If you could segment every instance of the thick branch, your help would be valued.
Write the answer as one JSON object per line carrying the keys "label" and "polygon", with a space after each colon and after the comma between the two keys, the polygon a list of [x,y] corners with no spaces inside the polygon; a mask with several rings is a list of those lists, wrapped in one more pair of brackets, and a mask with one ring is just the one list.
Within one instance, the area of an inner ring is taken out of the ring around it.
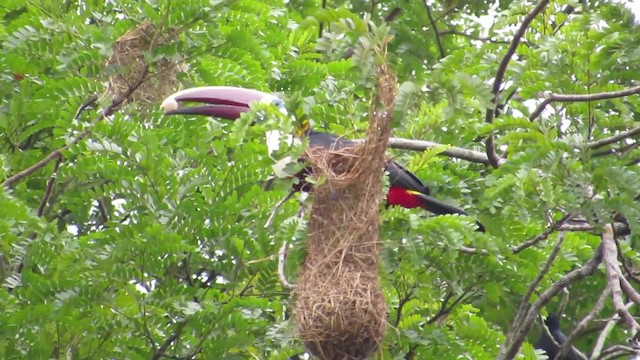
{"label": "thick branch", "polygon": [[609,285],[611,287],[613,302],[615,308],[617,312],[631,330],[633,334],[637,333],[639,326],[638,324],[626,307],[623,300],[623,291],[621,285],[622,274],[617,259],[617,250],[614,239],[613,227],[609,224],[606,224],[604,233],[602,235],[603,257]]}
{"label": "thick branch", "polygon": [[[416,151],[424,151],[426,150],[445,146],[445,145],[434,142],[423,140],[415,140],[403,138],[390,138],[388,145],[390,148]],[[445,149],[442,154],[450,157],[465,160],[476,163],[489,164],[489,160],[486,154],[481,152],[459,147],[452,146]],[[504,163],[506,159],[501,159],[500,164]]]}
{"label": "thick branch", "polygon": [[[498,68],[492,89],[494,97],[492,100],[493,106],[487,110],[485,117],[485,122],[492,124],[496,114],[497,105],[499,102],[499,93],[509,62],[515,53],[518,46],[528,27],[535,17],[545,8],[549,1],[550,0],[541,0],[527,15],[514,36],[505,56],[502,59]],[[490,134],[486,146],[486,152],[492,166],[496,168],[500,165],[499,162],[500,158],[496,153],[493,134]]]}

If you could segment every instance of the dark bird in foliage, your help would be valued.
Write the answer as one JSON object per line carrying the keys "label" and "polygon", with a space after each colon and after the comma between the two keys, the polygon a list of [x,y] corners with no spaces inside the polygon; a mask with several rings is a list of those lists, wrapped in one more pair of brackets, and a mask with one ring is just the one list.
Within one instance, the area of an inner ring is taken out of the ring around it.
{"label": "dark bird in foliage", "polygon": [[[165,99],[162,105],[166,115],[201,115],[218,117],[235,121],[241,114],[250,110],[250,103],[259,102],[275,105],[280,111],[286,113],[285,103],[274,95],[251,89],[212,86],[195,88],[180,91]],[[390,183],[390,187],[386,197],[387,205],[409,208],[421,208],[438,215],[450,214],[467,215],[465,211],[436,199],[430,195],[430,189],[423,184],[415,175],[395,162],[388,160],[386,168]],[[320,147],[336,150],[343,148],[355,146],[356,142],[330,133],[314,131],[310,127],[308,120],[303,120],[300,124],[300,128],[295,131],[297,135],[308,137],[310,147]],[[295,191],[310,191],[310,184],[305,181],[310,169],[306,168],[296,174],[288,174],[297,177],[300,181],[293,186]],[[274,169],[279,177],[283,177],[282,173],[284,165],[275,164]],[[484,227],[477,221],[478,230],[484,232]],[[184,106],[185,103],[197,104],[197,106],[189,107]]]}
{"label": "dark bird in foliage", "polygon": [[[555,315],[551,314],[544,321],[545,326],[548,328],[550,336],[542,328],[542,332],[537,342],[535,343],[534,348],[543,350],[547,355],[550,360],[555,359],[559,349],[559,347],[567,341],[567,337],[561,330],[559,320]],[[575,351],[572,347],[560,360],[577,360],[580,358],[575,353]]]}

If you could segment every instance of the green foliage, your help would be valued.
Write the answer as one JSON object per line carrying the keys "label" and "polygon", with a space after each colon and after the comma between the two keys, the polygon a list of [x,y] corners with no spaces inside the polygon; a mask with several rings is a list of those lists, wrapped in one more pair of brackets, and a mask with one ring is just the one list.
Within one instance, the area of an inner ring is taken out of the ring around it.
{"label": "green foliage", "polygon": [[[0,179],[7,179],[68,144],[52,181],[55,161],[0,191],[0,357],[10,359],[83,358],[124,358],[283,359],[304,351],[292,324],[293,296],[278,280],[277,253],[284,241],[290,244],[285,273],[294,282],[305,255],[306,218],[298,218],[299,202],[289,201],[280,208],[271,227],[263,228],[275,205],[290,190],[290,181],[278,179],[268,192],[263,185],[273,175],[263,132],[276,129],[290,133],[298,126],[270,106],[259,105],[236,122],[210,118],[164,116],[156,108],[128,102],[113,115],[98,122],[98,111],[112,103],[105,84],[111,75],[127,70],[107,64],[115,40],[146,19],[177,38],[144,54],[154,77],[161,57],[180,63],[178,78],[183,87],[218,85],[247,87],[281,94],[298,121],[308,116],[316,128],[358,139],[364,134],[373,89],[377,47],[387,39],[386,54],[400,84],[394,110],[394,136],[433,141],[444,145],[423,152],[389,151],[390,156],[416,173],[439,199],[468,210],[471,216],[430,216],[417,209],[383,209],[381,278],[388,305],[388,332],[379,359],[495,359],[526,291],[550,256],[557,233],[517,253],[512,249],[538,235],[568,212],[576,211],[597,226],[612,221],[615,211],[625,215],[634,234],[620,240],[620,250],[628,267],[637,267],[640,209],[634,199],[640,191],[637,140],[629,139],[597,148],[593,142],[635,126],[640,100],[637,95],[603,101],[553,103],[533,122],[527,118],[544,93],[585,94],[620,90],[636,85],[640,43],[640,28],[623,4],[594,1],[587,10],[572,1],[553,2],[530,26],[506,72],[501,100],[518,91],[491,125],[484,122],[484,111],[493,107],[491,85],[516,28],[533,5],[527,1],[333,1],[238,0],[234,1],[103,1],[5,0],[0,8]],[[564,275],[588,261],[600,243],[599,236],[586,232],[567,232],[560,254],[536,289],[533,299]],[[571,286],[563,329],[572,329],[591,309],[607,283],[603,269]],[[508,161],[497,169],[441,155],[452,146],[485,152],[484,140],[491,131]],[[521,358],[535,359],[532,347],[541,328],[537,324],[520,350]],[[576,347],[589,354],[596,335],[593,331],[577,339]],[[607,345],[626,342],[622,324],[608,338]],[[542,313],[557,312],[561,300],[554,297]],[[274,154],[274,158],[302,151],[294,145]],[[475,216],[489,229],[485,235],[475,232]],[[601,314],[604,319],[615,313],[609,301]],[[442,53],[425,3],[434,15]],[[93,96],[98,101],[84,110],[83,105]],[[85,129],[91,135],[72,144]],[[562,11],[568,4],[577,7],[575,12]]]}

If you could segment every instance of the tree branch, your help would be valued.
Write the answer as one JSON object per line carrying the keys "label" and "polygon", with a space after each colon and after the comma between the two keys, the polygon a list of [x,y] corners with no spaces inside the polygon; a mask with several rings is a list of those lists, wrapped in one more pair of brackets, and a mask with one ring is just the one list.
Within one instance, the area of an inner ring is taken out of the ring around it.
{"label": "tree branch", "polygon": [[281,283],[284,288],[291,289],[295,288],[295,285],[291,284],[288,280],[285,273],[285,267],[287,251],[288,243],[287,241],[284,241],[278,252],[278,277]]}
{"label": "tree branch", "polygon": [[[83,130],[67,144],[55,150],[44,158],[33,165],[4,180],[2,186],[9,188],[13,187],[17,182],[41,169],[51,162],[61,157],[63,152],[75,145],[90,134],[90,130]],[[144,70],[137,81],[128,88],[126,92],[116,99],[93,120],[93,123],[100,121],[106,117],[111,116],[118,108],[124,102],[137,90],[142,83],[147,80],[148,67],[146,65]]]}
{"label": "tree branch", "polygon": [[602,235],[603,259],[607,275],[608,283],[611,288],[613,301],[614,306],[617,312],[631,330],[634,335],[638,332],[639,325],[626,307],[623,301],[623,291],[621,285],[621,278],[623,277],[617,261],[617,251],[614,239],[613,227],[609,224],[607,224]]}
{"label": "tree branch", "polygon": [[541,241],[546,239],[552,233],[560,228],[565,223],[569,221],[577,215],[577,212],[572,212],[565,215],[560,219],[546,228],[541,234],[516,246],[512,247],[510,251],[515,254],[531,246],[536,244]]}
{"label": "tree branch", "polygon": [[426,9],[429,20],[433,29],[435,33],[436,40],[440,55],[440,59],[443,59],[446,55],[440,36],[440,34],[430,8],[427,2],[427,0],[423,0],[423,3]]}
{"label": "tree branch", "polygon": [[[439,147],[446,147],[446,145],[424,140],[417,140],[402,138],[390,138],[388,144],[389,148],[417,151],[422,151]],[[486,154],[481,152],[454,146],[450,146],[445,149],[442,154],[450,157],[465,160],[476,163],[489,164],[489,160]],[[498,163],[502,164],[507,161],[504,159],[500,159]]]}
{"label": "tree branch", "polygon": [[409,301],[413,299],[413,288],[406,293],[403,297],[399,298],[398,306],[396,312],[396,317],[394,323],[394,328],[398,327],[401,320],[403,308]]}
{"label": "tree branch", "polygon": [[[485,116],[485,122],[492,124],[496,114],[497,106],[499,102],[499,93],[508,65],[528,27],[535,17],[545,8],[549,1],[550,0],[540,0],[538,4],[526,15],[522,23],[513,38],[507,52],[500,62],[496,75],[492,89],[494,97],[492,100],[493,107],[488,109]],[[491,133],[487,139],[486,148],[487,157],[488,157],[491,165],[495,168],[499,167],[500,163],[500,158],[496,152],[493,133]]]}
{"label": "tree branch", "polygon": [[176,329],[171,336],[168,337],[159,348],[155,350],[153,355],[151,359],[153,360],[157,360],[164,356],[166,351],[171,344],[179,337],[187,324],[186,320],[179,323]]}
{"label": "tree branch", "polygon": [[587,148],[592,149],[596,149],[620,141],[638,134],[640,134],[640,126],[627,130],[619,133],[610,137],[595,141],[587,143]]}
{"label": "tree branch", "polygon": [[42,217],[44,213],[45,208],[49,200],[52,193],[56,178],[57,178],[57,173],[60,165],[62,161],[62,156],[59,156],[55,162],[53,171],[47,183],[45,193],[40,203],[36,213],[38,217]]}
{"label": "tree branch", "polygon": [[[620,320],[620,316],[616,313],[607,323],[603,330],[600,333],[596,341],[596,343],[591,353],[590,360],[594,360],[599,358],[605,343],[606,339],[617,324]],[[625,307],[628,309],[634,303],[628,303]]]}
{"label": "tree branch", "polygon": [[544,100],[539,104],[529,116],[529,120],[532,121],[536,119],[551,102],[584,102],[602,100],[617,98],[623,97],[640,93],[640,86],[633,87],[617,91],[605,92],[589,94],[558,94],[549,92],[544,96]]}
{"label": "tree branch", "polygon": [[538,285],[550,269],[561,249],[561,246],[564,241],[565,237],[565,233],[560,233],[556,242],[556,243],[543,267],[540,271],[536,277],[530,284],[527,291],[523,297],[516,316],[514,321],[515,327],[520,326],[523,318],[528,314],[530,307],[529,301],[535,290]]}
{"label": "tree branch", "polygon": [[[601,312],[608,297],[611,291],[611,287],[607,285],[604,290],[599,297],[596,303],[592,309],[578,324],[574,329],[568,336],[566,340],[559,348],[555,358],[559,360],[564,358],[564,355],[572,348],[572,344],[575,339],[579,336],[584,333],[587,328],[587,325],[594,320],[597,315]],[[573,351],[577,351],[575,348]]]}
{"label": "tree branch", "polygon": [[[509,332],[505,341],[502,346],[499,354],[496,360],[504,360],[513,359],[517,354],[521,345],[534,322],[541,308],[545,305],[560,291],[574,282],[592,274],[597,268],[602,261],[602,245],[595,250],[594,256],[589,261],[579,268],[569,272],[543,292],[533,304],[528,309],[526,316],[522,316],[519,311],[513,323],[514,324]],[[519,318],[523,320],[518,322]]]}

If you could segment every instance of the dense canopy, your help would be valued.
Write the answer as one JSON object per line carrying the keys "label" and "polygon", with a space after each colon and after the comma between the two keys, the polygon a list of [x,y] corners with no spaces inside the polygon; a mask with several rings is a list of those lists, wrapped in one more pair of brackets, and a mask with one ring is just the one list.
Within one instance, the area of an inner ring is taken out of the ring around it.
{"label": "dense canopy", "polygon": [[[386,335],[377,359],[534,359],[545,355],[533,349],[548,314],[560,314],[560,327],[577,350],[592,360],[636,355],[639,273],[640,195],[639,98],[640,29],[626,1],[595,1],[350,0],[132,0],[112,1],[4,0],[0,6],[0,278],[0,357],[10,359],[74,358],[163,359],[285,359],[305,351],[292,323],[295,291],[282,284],[282,275],[295,284],[305,255],[308,216],[293,199],[277,210],[271,226],[264,227],[276,204],[290,191],[292,181],[279,179],[265,192],[275,158],[299,154],[300,148],[284,148],[269,157],[264,135],[272,129],[291,133],[300,117],[309,116],[315,128],[357,140],[366,132],[381,44],[387,44],[385,58],[398,81],[389,156],[416,174],[437,198],[464,209],[472,216],[434,216],[419,209],[381,208],[380,278],[387,306]],[[277,94],[287,102],[290,117],[262,104],[235,122],[212,117],[165,117],[159,106],[163,99],[181,88],[207,85],[244,87]],[[278,252],[285,242],[288,246],[285,270],[278,274]],[[476,232],[475,217],[486,227],[486,233]]]}

